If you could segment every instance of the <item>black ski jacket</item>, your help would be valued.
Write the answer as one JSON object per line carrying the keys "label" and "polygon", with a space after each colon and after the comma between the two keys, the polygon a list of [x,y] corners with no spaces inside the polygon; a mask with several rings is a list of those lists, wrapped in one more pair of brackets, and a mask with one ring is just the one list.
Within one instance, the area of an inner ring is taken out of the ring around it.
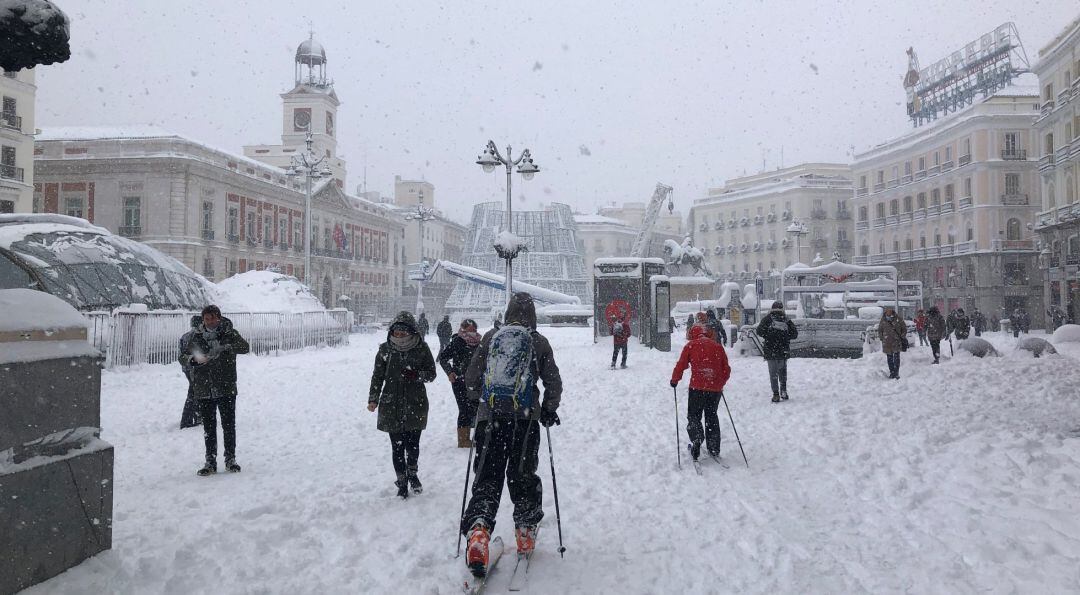
{"label": "black ski jacket", "polygon": [[790,342],[798,337],[798,331],[794,324],[782,311],[771,311],[768,315],[763,318],[756,328],[755,333],[764,339],[763,355],[766,360],[781,360],[790,358]]}

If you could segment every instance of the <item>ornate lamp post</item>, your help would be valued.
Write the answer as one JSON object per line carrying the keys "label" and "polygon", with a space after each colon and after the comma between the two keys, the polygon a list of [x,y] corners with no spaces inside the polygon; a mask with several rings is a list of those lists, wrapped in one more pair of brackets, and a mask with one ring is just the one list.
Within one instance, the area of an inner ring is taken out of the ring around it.
{"label": "ornate lamp post", "polygon": [[427,274],[427,263],[424,254],[424,223],[435,218],[433,209],[429,207],[424,206],[424,194],[422,190],[419,193],[419,201],[414,211],[409,212],[405,215],[405,219],[409,221],[418,221],[419,231],[419,251],[420,261],[419,265],[420,269],[417,275],[413,276],[417,283],[417,291],[416,314],[418,316],[423,312],[424,308],[422,293],[423,284]]}
{"label": "ornate lamp post", "polygon": [[[530,180],[541,169],[533,163],[529,149],[525,149],[517,159],[513,159],[511,147],[507,146],[505,159],[499,152],[494,142],[489,140],[483,152],[477,159],[476,163],[482,166],[484,171],[490,173],[500,164],[505,167],[507,179],[506,186],[506,207],[503,230],[511,234],[513,233],[513,224],[511,199],[512,171],[515,165],[524,180]],[[505,284],[507,305],[509,303],[513,292],[512,261],[521,250],[521,246],[516,246],[509,250],[497,243],[495,248],[500,257],[506,259],[506,273]]]}
{"label": "ornate lamp post", "polygon": [[306,137],[306,148],[305,152],[292,156],[292,163],[286,170],[287,177],[292,178],[303,176],[305,183],[304,233],[305,242],[304,283],[310,290],[311,264],[311,215],[312,181],[322,178],[331,178],[333,174],[328,165],[323,165],[325,157],[316,158],[312,149],[313,141],[310,130]]}

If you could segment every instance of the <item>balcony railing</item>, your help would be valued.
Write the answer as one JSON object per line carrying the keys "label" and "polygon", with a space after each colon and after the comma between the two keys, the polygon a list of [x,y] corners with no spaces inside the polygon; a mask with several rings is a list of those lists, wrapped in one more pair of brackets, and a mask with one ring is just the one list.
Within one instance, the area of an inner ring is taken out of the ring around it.
{"label": "balcony railing", "polygon": [[927,213],[926,209],[918,209],[913,212],[912,216],[914,220],[924,219],[927,217]]}
{"label": "balcony railing", "polygon": [[1027,153],[1026,149],[1005,149],[1001,151],[1001,159],[1006,160],[1027,160]]}
{"label": "balcony railing", "polygon": [[899,222],[899,215],[890,215],[886,217],[886,225],[897,225]]}
{"label": "balcony railing", "polygon": [[954,168],[954,161],[950,160],[949,160],[944,162],[941,165],[941,170],[944,171],[948,171]]}
{"label": "balcony railing", "polygon": [[915,180],[919,180],[923,179],[927,177],[927,174],[926,170],[920,170],[915,173],[914,178]]}
{"label": "balcony railing", "polygon": [[827,219],[827,211],[822,208],[813,208],[811,211],[811,217],[814,219]]}
{"label": "balcony railing", "polygon": [[941,171],[941,167],[940,165],[937,165],[930,167],[928,171],[928,175],[932,175],[931,176],[939,174]]}
{"label": "balcony railing", "polygon": [[848,220],[852,218],[851,210],[845,209],[841,209],[836,212],[836,219],[841,220]]}
{"label": "balcony railing", "polygon": [[281,241],[278,246],[280,250],[287,251],[289,248],[287,241]]}
{"label": "balcony railing", "polygon": [[873,221],[873,227],[877,228],[881,227],[884,227],[886,223],[886,219],[883,217],[879,218],[875,218]]}
{"label": "balcony railing", "polygon": [[1014,193],[1001,194],[1001,204],[1008,206],[1026,206],[1030,204],[1028,194]]}
{"label": "balcony railing", "polygon": [[958,158],[958,166],[962,167],[970,163],[973,157],[969,154],[966,155],[963,155]]}
{"label": "balcony railing", "polygon": [[899,180],[897,179],[892,179],[887,182],[887,188],[891,189],[892,188],[896,188],[899,184]]}
{"label": "balcony railing", "polygon": [[0,178],[19,181],[20,182],[24,182],[24,169],[16,167],[12,165],[2,164],[4,165],[0,165]]}
{"label": "balcony railing", "polygon": [[1045,116],[1049,114],[1053,110],[1055,106],[1055,102],[1051,99],[1044,102],[1041,108],[1041,116]]}
{"label": "balcony railing", "polygon": [[119,235],[130,238],[137,237],[142,235],[141,231],[142,231],[141,225],[139,226],[119,226]]}
{"label": "balcony railing", "polygon": [[913,217],[912,212],[907,212],[899,214],[899,220],[900,224],[912,221]]}
{"label": "balcony railing", "polygon": [[927,208],[927,216],[936,216],[940,214],[940,205],[932,205]]}
{"label": "balcony railing", "polygon": [[991,245],[992,250],[998,252],[1027,251],[1034,251],[1034,240],[1030,239],[1025,240],[992,240]]}
{"label": "balcony railing", "polygon": [[0,113],[0,126],[18,131],[22,131],[22,117],[10,112]]}
{"label": "balcony railing", "polygon": [[811,241],[811,244],[813,247],[822,249],[827,248],[828,244],[828,240],[824,238],[816,238]]}
{"label": "balcony railing", "polygon": [[238,244],[239,242],[239,236],[235,234],[230,234],[226,237],[230,243]]}
{"label": "balcony railing", "polygon": [[215,235],[214,230],[210,229],[201,229],[201,235],[202,239],[207,240],[214,240]]}
{"label": "balcony railing", "polygon": [[865,187],[861,187],[856,190],[856,195],[859,196],[864,196],[868,194],[869,190],[869,189]]}
{"label": "balcony railing", "polygon": [[885,184],[886,183],[882,182],[880,183],[876,183],[874,186],[874,192],[878,192],[884,190],[885,188]]}
{"label": "balcony railing", "polygon": [[1043,156],[1039,159],[1038,166],[1040,170],[1048,169],[1054,167],[1055,163],[1055,155],[1051,153]]}
{"label": "balcony railing", "polygon": [[1054,153],[1054,161],[1057,163],[1061,163],[1067,160],[1070,150],[1070,143],[1066,142],[1066,143],[1057,149]]}
{"label": "balcony railing", "polygon": [[942,204],[940,211],[942,214],[954,212],[954,202],[949,201]]}
{"label": "balcony railing", "polygon": [[864,220],[865,221],[860,221],[856,222],[855,227],[856,230],[867,230],[869,227],[869,222]]}
{"label": "balcony railing", "polygon": [[968,196],[966,197],[961,197],[959,200],[959,208],[962,209],[969,208],[973,206],[973,201],[972,197]]}
{"label": "balcony railing", "polygon": [[902,185],[905,184],[912,182],[913,178],[912,174],[907,174],[901,177],[900,182]]}

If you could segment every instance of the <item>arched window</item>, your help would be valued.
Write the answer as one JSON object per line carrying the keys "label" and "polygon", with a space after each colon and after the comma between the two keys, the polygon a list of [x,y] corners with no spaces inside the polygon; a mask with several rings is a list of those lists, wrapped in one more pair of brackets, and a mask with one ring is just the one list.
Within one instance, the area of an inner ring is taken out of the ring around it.
{"label": "arched window", "polygon": [[966,241],[974,241],[974,230],[972,222],[968,222],[966,228]]}
{"label": "arched window", "polygon": [[940,246],[941,244],[941,236],[940,229],[935,227],[934,232],[934,246]]}
{"label": "arched window", "polygon": [[905,239],[904,245],[904,249],[907,251],[911,251],[913,248],[913,241],[911,237],[910,236]]}
{"label": "arched window", "polygon": [[896,199],[892,199],[889,204],[889,215],[895,216],[899,214],[899,201]]}
{"label": "arched window", "polygon": [[882,240],[879,240],[879,254],[884,254],[885,252],[885,243],[884,239],[880,239]]}
{"label": "arched window", "polygon": [[926,193],[917,193],[917,209],[924,209],[927,207],[926,198]]}
{"label": "arched window", "polygon": [[920,231],[919,244],[920,249],[926,248],[927,244],[926,239],[926,235],[925,231]]}
{"label": "arched window", "polygon": [[947,241],[948,244],[955,244],[957,240],[956,235],[955,226],[950,225],[948,230]]}
{"label": "arched window", "polygon": [[1020,240],[1022,232],[1020,220],[1016,218],[1012,218],[1008,220],[1006,228],[1006,240]]}
{"label": "arched window", "polygon": [[1072,205],[1075,201],[1074,179],[1068,178],[1066,180],[1066,203]]}
{"label": "arched window", "polygon": [[931,192],[931,206],[940,206],[940,189],[933,189]]}
{"label": "arched window", "polygon": [[900,244],[898,236],[894,234],[892,240],[893,252],[899,252],[900,248]]}
{"label": "arched window", "polygon": [[859,207],[859,221],[868,221],[868,207],[864,205]]}
{"label": "arched window", "polygon": [[913,208],[913,197],[909,195],[903,198],[903,212],[908,213],[912,212]]}
{"label": "arched window", "polygon": [[1047,188],[1047,203],[1050,208],[1056,207],[1055,191],[1055,187],[1053,183],[1048,183]]}
{"label": "arched window", "polygon": [[884,201],[876,204],[876,217],[880,219],[885,217],[885,205]]}

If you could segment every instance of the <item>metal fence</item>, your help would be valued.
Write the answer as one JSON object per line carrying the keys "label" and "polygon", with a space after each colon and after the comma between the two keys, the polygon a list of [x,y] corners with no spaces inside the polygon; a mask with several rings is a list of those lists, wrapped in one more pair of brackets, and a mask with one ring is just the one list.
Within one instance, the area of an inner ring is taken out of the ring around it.
{"label": "metal fence", "polygon": [[[144,363],[156,363],[165,364],[177,361],[179,354],[179,338],[190,329],[190,320],[197,312],[172,311],[128,312],[86,312],[89,341],[106,355],[106,367],[126,366]],[[258,355],[276,355],[282,352],[306,348],[346,345],[353,324],[352,313],[343,309],[325,311],[296,313],[223,313],[250,344],[251,352]]]}

